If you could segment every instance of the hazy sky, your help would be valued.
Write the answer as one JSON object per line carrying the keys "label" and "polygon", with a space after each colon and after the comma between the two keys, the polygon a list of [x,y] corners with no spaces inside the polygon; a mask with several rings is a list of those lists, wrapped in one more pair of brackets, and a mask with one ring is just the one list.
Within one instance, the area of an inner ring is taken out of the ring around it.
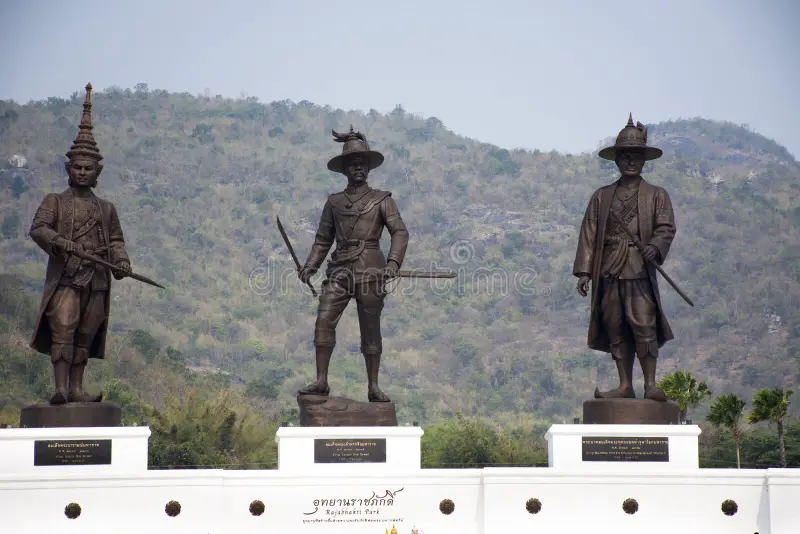
{"label": "hazy sky", "polygon": [[407,111],[437,117],[456,133],[509,148],[521,147],[574,152],[594,150],[601,139],[617,134],[632,110],[635,120],[649,123],[698,116],[749,124],[756,131],[779,142],[800,158],[800,31],[800,0],[642,0],[626,2],[611,0],[395,0],[373,1],[291,0],[135,0],[1,0],[0,5],[0,99],[12,98],[20,102],[81,91],[88,80],[98,91],[111,85],[131,87],[142,81],[152,88],[239,97],[243,92],[262,100],[306,100],[338,108],[389,111],[400,103]]}

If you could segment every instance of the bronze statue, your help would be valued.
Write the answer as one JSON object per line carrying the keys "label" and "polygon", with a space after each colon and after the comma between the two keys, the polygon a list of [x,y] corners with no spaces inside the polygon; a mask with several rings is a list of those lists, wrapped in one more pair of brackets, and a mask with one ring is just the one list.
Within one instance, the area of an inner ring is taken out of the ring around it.
{"label": "bronze statue", "polygon": [[595,399],[635,398],[632,382],[634,359],[638,356],[644,376],[644,398],[664,402],[668,399],[656,385],[656,371],[659,348],[673,338],[673,333],[662,309],[656,274],[665,260],[676,232],[673,210],[668,192],[661,187],[649,184],[640,176],[645,162],[662,156],[662,150],[647,145],[647,129],[640,123],[634,124],[630,115],[628,123],[620,132],[614,145],[599,151],[600,158],[615,161],[621,175],[617,181],[599,189],[592,195],[581,225],[573,273],[579,279],[577,288],[580,295],[586,296],[591,281],[591,310],[588,335],[588,347],[610,353],[616,365],[619,376],[619,388],[603,392],[596,388]]}
{"label": "bronze statue", "polygon": [[55,392],[49,403],[55,405],[76,402],[100,402],[103,394],[93,395],[84,391],[83,382],[85,368],[89,358],[104,358],[110,303],[110,272],[118,280],[133,274],[125,247],[122,228],[113,204],[96,196],[93,191],[103,167],[100,163],[102,158],[92,133],[91,110],[91,84],[88,84],[78,134],[69,151],[65,165],[69,178],[69,188],[59,193],[48,194],[37,209],[29,235],[49,256],[42,299],[31,347],[39,352],[50,356],[55,376]]}
{"label": "bronze statue", "polygon": [[[349,184],[344,191],[329,196],[324,206],[313,246],[305,264],[298,269],[298,277],[307,284],[325,259],[335,241],[336,247],[328,263],[320,297],[314,336],[317,378],[315,382],[298,391],[299,395],[329,396],[328,368],[336,342],[336,327],[351,298],[356,300],[361,336],[361,350],[365,359],[368,383],[368,401],[373,402],[390,402],[389,397],[377,386],[382,349],[380,322],[386,294],[383,284],[385,280],[397,277],[407,249],[409,234],[390,192],[371,188],[367,183],[368,173],[383,164],[384,156],[380,153],[369,149],[365,135],[353,131],[352,125],[349,133],[333,133],[335,142],[343,143],[343,152],[328,162],[328,169],[346,175]],[[384,227],[388,230],[392,240],[386,259],[379,245]]]}

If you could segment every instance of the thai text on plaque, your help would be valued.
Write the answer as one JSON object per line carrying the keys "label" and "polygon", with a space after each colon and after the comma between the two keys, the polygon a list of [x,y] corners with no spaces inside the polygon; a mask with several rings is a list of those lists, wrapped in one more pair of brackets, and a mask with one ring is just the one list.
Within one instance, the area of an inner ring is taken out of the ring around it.
{"label": "thai text on plaque", "polygon": [[111,465],[111,439],[102,439],[100,440],[38,440],[34,442],[34,466],[57,466],[80,465]]}
{"label": "thai text on plaque", "polygon": [[669,462],[669,456],[668,437],[582,437],[582,461],[587,462],[596,461],[619,462]]}
{"label": "thai text on plaque", "polygon": [[314,439],[314,463],[386,463],[386,439],[381,437],[376,439]]}

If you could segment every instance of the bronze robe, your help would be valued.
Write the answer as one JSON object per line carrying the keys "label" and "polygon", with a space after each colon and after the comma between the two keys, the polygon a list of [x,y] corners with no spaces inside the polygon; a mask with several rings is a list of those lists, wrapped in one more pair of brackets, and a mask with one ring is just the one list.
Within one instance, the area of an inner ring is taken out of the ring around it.
{"label": "bronze robe", "polygon": [[[30,236],[49,256],[42,298],[36,324],[30,346],[42,354],[50,355],[52,336],[45,312],[49,302],[62,280],[62,274],[65,270],[67,258],[55,250],[53,243],[57,236],[71,241],[74,227],[74,196],[71,188],[57,194],[53,193],[47,195],[39,206],[30,230]],[[113,265],[122,260],[129,261],[125,248],[123,232],[114,205],[110,202],[96,197],[100,207],[100,222],[108,251],[109,260]],[[110,291],[105,290],[106,317],[89,348],[89,358],[103,359],[104,355],[110,305]],[[108,286],[110,290],[110,273],[106,270],[104,274],[108,279]]]}
{"label": "bronze robe", "polygon": [[[610,209],[618,181],[595,191],[590,200],[581,225],[573,271],[574,276],[580,276],[585,273],[591,277],[591,308],[587,341],[587,345],[593,349],[610,353],[610,342],[603,326],[600,305],[600,295],[603,283],[601,269],[606,229],[608,225]],[[670,198],[665,189],[659,186],[655,186],[641,179],[638,188],[638,217],[640,242],[645,246],[649,244],[653,245],[660,251],[656,259],[661,265],[665,261],[676,232],[674,216]],[[657,306],[657,340],[659,348],[675,337],[663,312],[657,281],[657,270],[647,261],[647,268]]]}

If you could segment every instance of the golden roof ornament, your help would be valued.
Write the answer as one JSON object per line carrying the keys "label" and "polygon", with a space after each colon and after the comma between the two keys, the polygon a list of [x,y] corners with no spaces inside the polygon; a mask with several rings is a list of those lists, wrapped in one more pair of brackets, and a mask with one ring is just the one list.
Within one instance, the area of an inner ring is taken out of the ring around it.
{"label": "golden roof ornament", "polygon": [[398,534],[398,531],[396,529],[394,523],[391,530],[391,533],[389,534]]}

